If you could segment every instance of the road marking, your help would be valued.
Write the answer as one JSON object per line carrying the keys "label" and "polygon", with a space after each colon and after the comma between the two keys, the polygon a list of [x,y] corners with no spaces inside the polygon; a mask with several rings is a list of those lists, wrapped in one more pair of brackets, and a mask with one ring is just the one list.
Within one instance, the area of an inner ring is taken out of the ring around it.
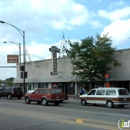
{"label": "road marking", "polygon": [[92,119],[84,118],[81,119],[85,122],[86,121],[87,123],[87,121],[95,123],[107,124],[108,125],[117,125],[117,123],[105,121]]}
{"label": "road marking", "polygon": [[76,125],[80,125],[85,126],[97,128],[105,130],[120,130],[116,127],[107,126],[103,125],[99,125],[90,123],[84,123],[80,124],[82,123],[77,123],[74,121],[63,120],[58,122],[64,123]]}
{"label": "road marking", "polygon": [[76,122],[79,123],[83,123],[83,120],[81,119],[76,119]]}

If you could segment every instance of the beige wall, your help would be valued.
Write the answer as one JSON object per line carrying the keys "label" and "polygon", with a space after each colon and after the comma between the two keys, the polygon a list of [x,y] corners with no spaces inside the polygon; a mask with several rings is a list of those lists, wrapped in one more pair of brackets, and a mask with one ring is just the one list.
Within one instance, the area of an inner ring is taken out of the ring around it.
{"label": "beige wall", "polygon": [[114,56],[117,60],[121,61],[121,63],[122,65],[118,67],[113,67],[112,70],[111,69],[108,73],[110,74],[110,80],[119,81],[130,81],[130,49],[126,49],[124,50],[120,50],[116,51],[115,55]]}
{"label": "beige wall", "polygon": [[[29,62],[25,64],[25,68],[27,68],[24,70],[28,72],[28,78],[26,79],[26,83],[31,83],[46,82],[46,83],[53,82],[69,82],[75,79],[71,77],[73,76],[71,74],[72,70],[72,66],[69,58],[61,58],[57,59],[57,63],[59,65],[57,66],[57,70],[59,73],[58,75],[54,76],[50,75],[50,73],[52,70],[52,61],[51,59],[39,61]],[[20,64],[18,64],[17,67],[17,77],[14,82],[18,83],[22,83],[23,81],[24,80],[20,78]]]}

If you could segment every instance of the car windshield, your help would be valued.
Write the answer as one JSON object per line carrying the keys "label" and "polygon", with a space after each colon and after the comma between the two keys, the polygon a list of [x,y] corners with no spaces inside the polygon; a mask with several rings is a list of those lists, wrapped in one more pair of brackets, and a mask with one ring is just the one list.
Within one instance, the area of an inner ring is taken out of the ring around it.
{"label": "car windshield", "polygon": [[91,90],[91,91],[86,94],[90,95],[95,95],[96,90]]}
{"label": "car windshield", "polygon": [[118,92],[119,90],[119,95],[130,95],[130,93],[125,89],[119,89]]}
{"label": "car windshield", "polygon": [[62,93],[62,90],[60,89],[52,89],[52,94],[58,94]]}

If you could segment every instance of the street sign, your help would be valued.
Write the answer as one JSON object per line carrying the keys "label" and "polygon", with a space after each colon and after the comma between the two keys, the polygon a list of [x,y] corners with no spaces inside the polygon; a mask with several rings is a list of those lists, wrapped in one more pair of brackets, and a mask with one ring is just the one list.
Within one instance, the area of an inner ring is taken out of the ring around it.
{"label": "street sign", "polygon": [[57,53],[60,53],[60,49],[54,46],[51,46],[51,48],[49,48],[49,51],[53,52],[52,53],[52,71],[54,72],[51,72],[51,75],[58,75],[57,68]]}
{"label": "street sign", "polygon": [[17,55],[7,55],[7,63],[18,63],[19,61],[19,56]]}

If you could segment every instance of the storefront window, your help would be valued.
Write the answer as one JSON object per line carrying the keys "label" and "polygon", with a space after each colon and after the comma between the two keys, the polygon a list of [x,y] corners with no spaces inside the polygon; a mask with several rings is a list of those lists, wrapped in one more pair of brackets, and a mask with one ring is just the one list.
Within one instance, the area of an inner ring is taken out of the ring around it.
{"label": "storefront window", "polygon": [[31,90],[31,85],[28,85],[28,90]]}
{"label": "storefront window", "polygon": [[74,82],[71,82],[69,86],[69,94],[75,94],[75,87]]}
{"label": "storefront window", "polygon": [[39,83],[38,86],[38,88],[47,88],[48,86],[48,84],[46,83]]}

